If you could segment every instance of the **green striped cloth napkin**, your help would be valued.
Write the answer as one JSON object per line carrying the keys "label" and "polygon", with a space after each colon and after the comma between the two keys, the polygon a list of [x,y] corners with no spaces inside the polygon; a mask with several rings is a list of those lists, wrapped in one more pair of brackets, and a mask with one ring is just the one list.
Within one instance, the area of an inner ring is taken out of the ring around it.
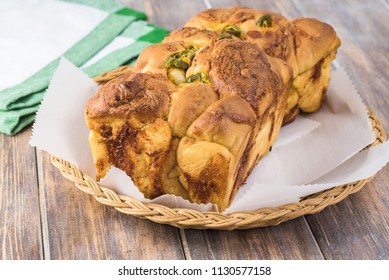
{"label": "green striped cloth napkin", "polygon": [[168,31],[148,23],[145,14],[128,8],[110,0],[64,0],[59,2],[72,5],[84,5],[98,9],[107,14],[88,34],[79,40],[61,55],[55,58],[42,68],[24,80],[10,87],[0,90],[0,132],[6,134],[13,135],[19,132],[33,121],[37,110],[53,75],[59,63],[60,58],[64,57],[80,68],[91,77],[95,76],[103,72],[114,69],[122,65],[133,63],[141,51],[149,45],[160,42],[167,35]]}

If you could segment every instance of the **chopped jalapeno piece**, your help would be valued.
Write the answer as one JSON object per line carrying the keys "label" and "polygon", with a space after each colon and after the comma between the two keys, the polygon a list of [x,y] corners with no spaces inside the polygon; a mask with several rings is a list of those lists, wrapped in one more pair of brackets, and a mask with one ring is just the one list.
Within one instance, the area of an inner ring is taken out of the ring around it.
{"label": "chopped jalapeno piece", "polygon": [[256,25],[261,27],[266,28],[272,27],[273,23],[273,21],[271,15],[262,15],[264,16],[260,17],[256,23]]}
{"label": "chopped jalapeno piece", "polygon": [[198,72],[198,73],[192,75],[187,78],[186,79],[186,83],[190,83],[198,81],[204,83],[209,83],[209,79],[207,75],[206,74],[202,72]]}
{"label": "chopped jalapeno piece", "polygon": [[165,68],[169,69],[172,68],[177,68],[181,69],[186,70],[188,69],[196,53],[196,48],[192,46],[186,47],[183,51],[171,54],[168,58],[165,63]]}
{"label": "chopped jalapeno piece", "polygon": [[181,58],[176,58],[173,56],[174,57],[169,57],[165,64],[165,67],[169,69],[170,68],[177,68],[186,70],[188,68],[188,64],[180,59]]}
{"label": "chopped jalapeno piece", "polygon": [[233,35],[237,37],[240,37],[241,33],[241,31],[239,27],[235,25],[230,25],[226,27],[225,26],[224,31]]}

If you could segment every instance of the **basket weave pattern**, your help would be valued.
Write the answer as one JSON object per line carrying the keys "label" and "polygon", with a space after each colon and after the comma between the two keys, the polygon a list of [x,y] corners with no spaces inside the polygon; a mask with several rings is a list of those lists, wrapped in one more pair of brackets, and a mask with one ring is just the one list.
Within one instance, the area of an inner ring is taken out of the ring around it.
{"label": "basket weave pattern", "polygon": [[[91,195],[99,202],[105,205],[111,206],[120,212],[141,218],[150,220],[157,223],[167,224],[181,228],[214,229],[224,230],[243,229],[276,225],[289,220],[308,214],[313,214],[322,210],[326,207],[337,203],[344,199],[349,195],[358,191],[375,176],[352,183],[332,188],[310,196],[303,199],[297,203],[293,203],[272,208],[262,208],[254,211],[236,212],[226,214],[222,213],[208,212],[201,212],[189,209],[171,208],[162,205],[150,203],[143,203],[134,198],[118,194],[111,189],[100,186],[91,178],[83,173],[72,164],[58,157],[51,155],[52,164],[59,169],[62,175],[73,183],[81,191]],[[366,147],[374,146],[386,140],[386,134],[379,119],[369,109],[369,115],[373,129],[376,135],[376,139],[370,146]],[[104,83],[118,76],[132,72],[130,67],[124,66],[112,71],[108,72],[98,76],[94,79],[99,83]]]}

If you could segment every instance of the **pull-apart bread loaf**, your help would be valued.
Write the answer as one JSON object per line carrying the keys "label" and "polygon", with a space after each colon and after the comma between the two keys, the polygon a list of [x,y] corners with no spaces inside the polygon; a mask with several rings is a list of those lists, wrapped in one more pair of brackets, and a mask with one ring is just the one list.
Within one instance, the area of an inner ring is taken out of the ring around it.
{"label": "pull-apart bread loaf", "polygon": [[[175,194],[197,203],[215,203],[220,211],[229,206],[237,191],[257,163],[270,150],[284,121],[293,119],[297,101],[293,104],[290,91],[298,92],[298,105],[305,111],[318,110],[328,78],[329,63],[333,58],[338,43],[336,35],[325,25],[314,20],[289,22],[279,15],[270,13],[272,22],[264,31],[259,30],[260,35],[255,35],[256,21],[262,16],[261,12],[247,9],[228,9],[208,10],[190,21],[188,25],[198,25],[171,32],[164,42],[146,48],[139,57],[132,74],[121,76],[106,83],[86,105],[86,121],[90,131],[90,143],[97,172],[97,179],[102,179],[113,165],[123,170],[132,178],[134,183],[147,198],[154,198],[164,194]],[[309,92],[320,88],[320,98]],[[322,47],[330,41],[332,42],[331,49]],[[307,110],[305,100],[312,97]],[[268,31],[273,37],[273,41],[267,38]],[[239,35],[230,30],[240,29]]]}
{"label": "pull-apart bread loaf", "polygon": [[224,32],[213,32],[205,30],[197,30],[195,34],[191,34],[192,40],[178,40],[154,45],[145,49],[139,57],[133,74],[119,77],[106,83],[86,105],[86,121],[91,130],[90,142],[97,171],[97,179],[103,178],[111,166],[115,166],[125,171],[144,195],[149,198],[154,198],[163,194],[176,194],[197,203],[215,203],[220,211],[229,206],[236,192],[260,158],[268,151],[275,140],[283,120],[289,88],[291,84],[292,72],[285,62],[267,57],[265,53],[255,45],[235,38],[223,37]]}
{"label": "pull-apart bread loaf", "polygon": [[285,116],[284,123],[292,122],[300,110],[309,113],[317,111],[320,107],[327,91],[330,75],[330,63],[335,57],[337,49],[340,45],[340,40],[331,26],[318,20],[310,18],[299,18],[290,21],[278,14],[264,10],[255,10],[244,7],[235,7],[231,8],[214,8],[203,11],[188,21],[185,26],[199,29],[218,30],[223,30],[241,39],[256,44],[270,56],[286,61],[293,68],[293,83],[288,98],[288,103]]}

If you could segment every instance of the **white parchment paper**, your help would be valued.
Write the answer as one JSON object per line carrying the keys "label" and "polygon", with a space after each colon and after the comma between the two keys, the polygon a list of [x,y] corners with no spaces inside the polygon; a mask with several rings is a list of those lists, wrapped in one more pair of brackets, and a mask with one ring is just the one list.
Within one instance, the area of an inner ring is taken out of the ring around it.
{"label": "white parchment paper", "polygon": [[[296,121],[282,128],[273,150],[260,161],[238,193],[232,204],[225,212],[234,211],[252,210],[262,207],[275,207],[287,203],[298,202],[301,197],[335,186],[352,182],[369,177],[379,171],[389,160],[389,146],[387,142],[375,148],[359,152],[363,148],[375,140],[375,136],[371,128],[365,107],[347,75],[342,68],[337,68],[332,74],[327,98],[321,109],[316,114],[300,115]],[[62,59],[36,117],[30,144],[71,162],[91,178],[96,176],[88,140],[89,131],[84,122],[84,107],[88,99],[96,93],[98,85],[81,71],[66,60]],[[117,168],[113,168],[100,184],[115,190],[119,194],[132,196],[140,201],[158,203],[173,207],[179,207],[195,209],[202,211],[216,211],[212,204],[204,205],[194,204],[173,195],[165,195],[153,200],[145,199],[125,173]]]}

